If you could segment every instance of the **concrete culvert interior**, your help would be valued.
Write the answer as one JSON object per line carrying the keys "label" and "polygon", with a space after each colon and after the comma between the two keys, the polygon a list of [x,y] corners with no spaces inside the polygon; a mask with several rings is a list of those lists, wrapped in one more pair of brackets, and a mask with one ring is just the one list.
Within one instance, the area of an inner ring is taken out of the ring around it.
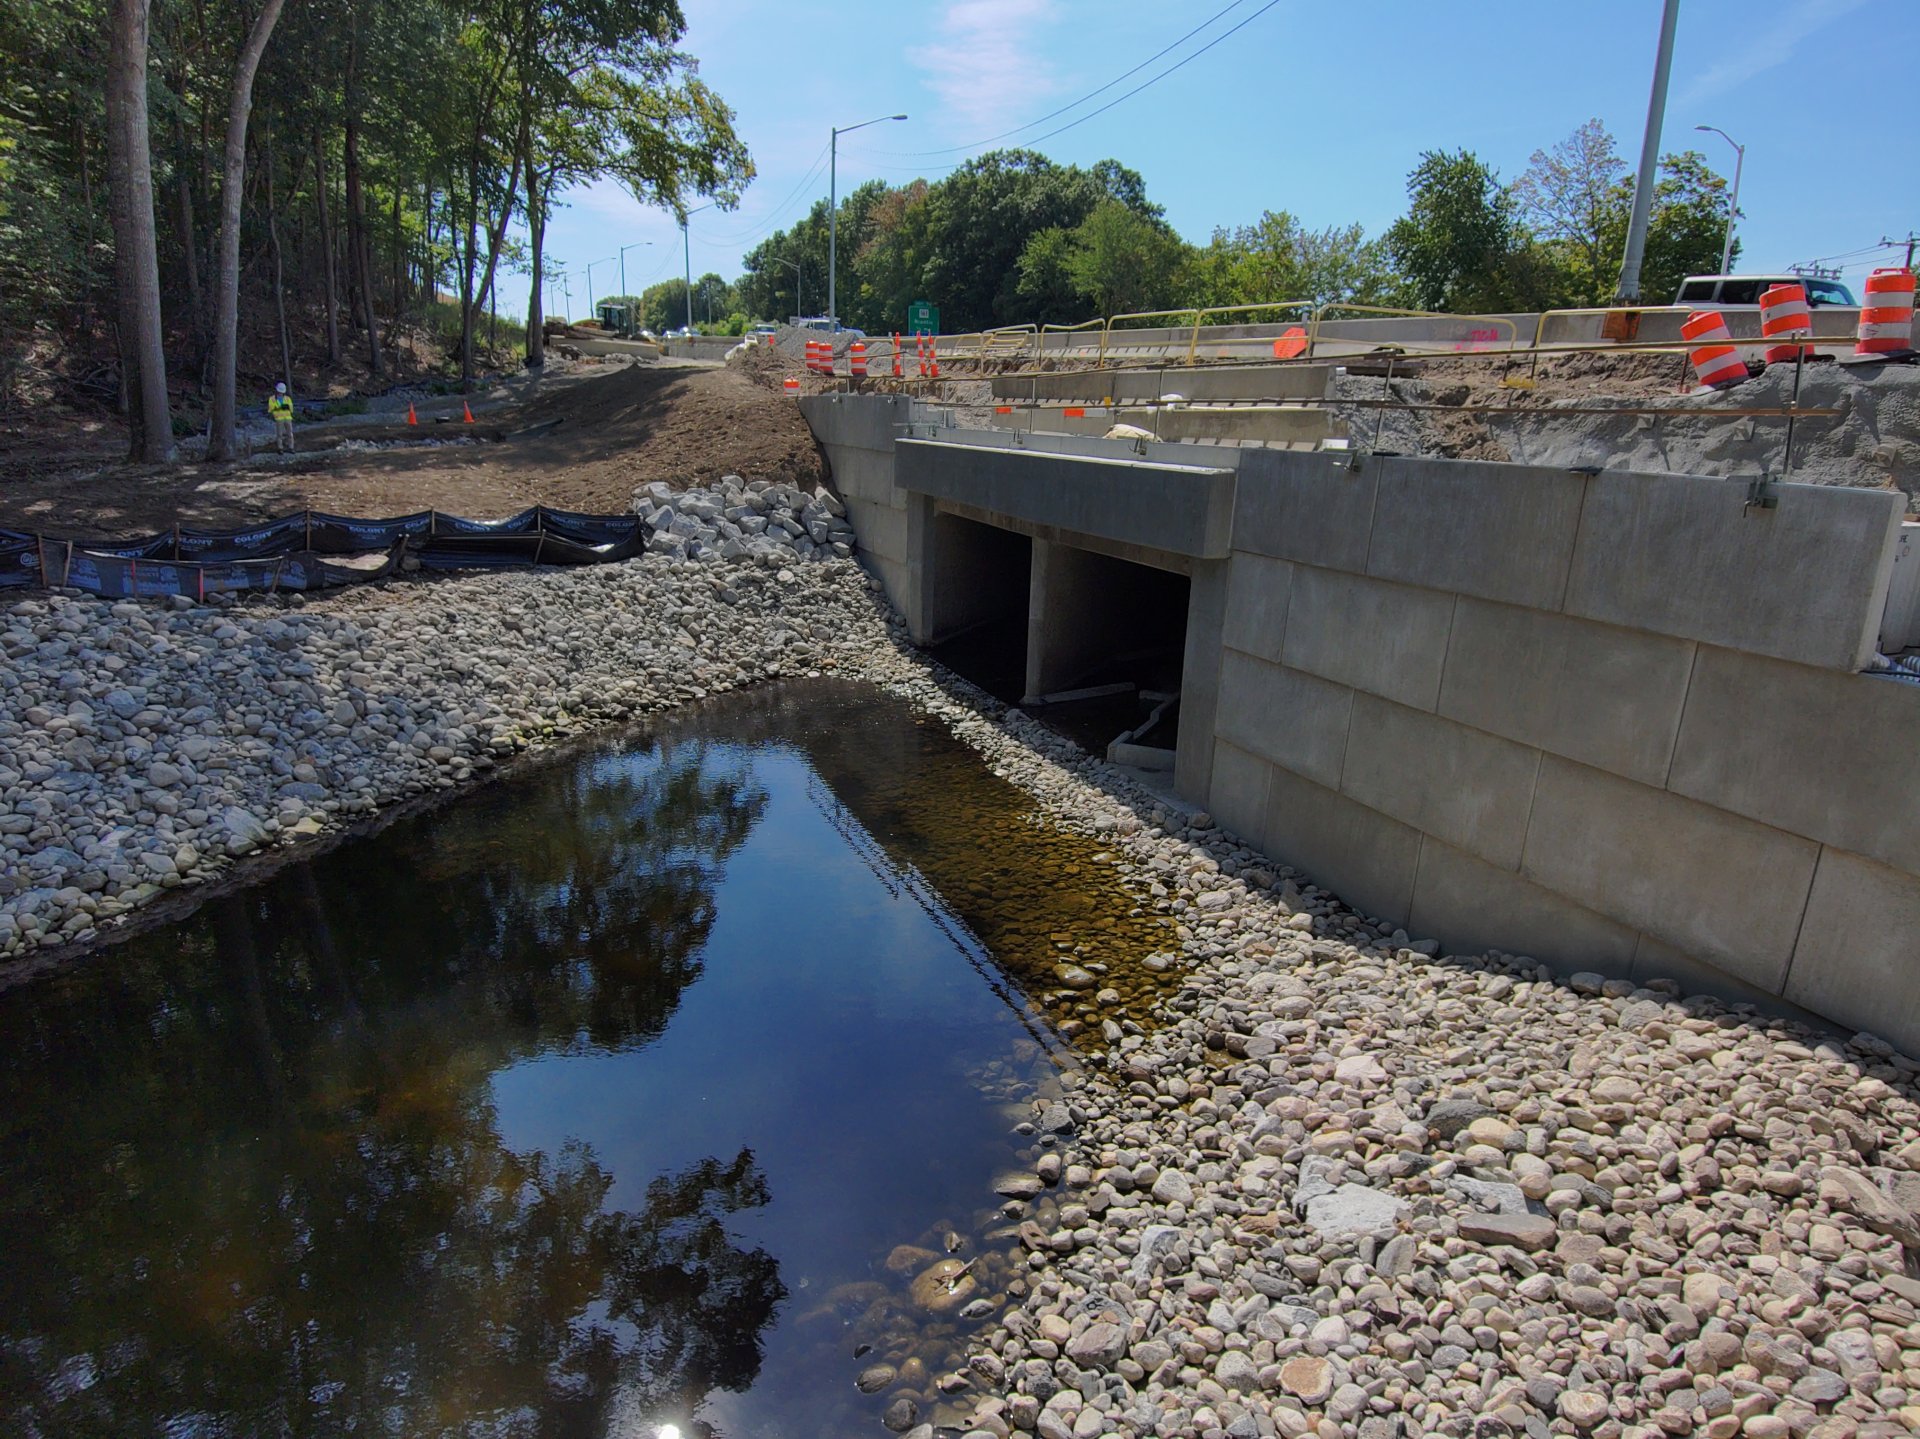
{"label": "concrete culvert interior", "polygon": [[1034,544],[1025,534],[944,513],[932,516],[928,549],[929,583],[926,596],[925,646],[944,664],[999,698],[1015,704],[1021,698],[1027,670],[1030,577]]}
{"label": "concrete culvert interior", "polygon": [[1111,743],[1124,735],[1160,755],[1137,755],[1134,759],[1171,765],[1177,733],[1178,703],[1187,627],[1190,580],[1180,573],[1065,544],[1035,540],[1023,704],[1053,727],[1070,735],[1093,753],[1106,754]]}

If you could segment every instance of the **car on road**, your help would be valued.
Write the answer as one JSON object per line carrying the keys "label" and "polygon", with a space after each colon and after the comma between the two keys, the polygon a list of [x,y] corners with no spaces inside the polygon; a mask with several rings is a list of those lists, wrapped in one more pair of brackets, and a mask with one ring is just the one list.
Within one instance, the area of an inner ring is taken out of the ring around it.
{"label": "car on road", "polygon": [[[829,317],[796,317],[789,322],[793,327],[830,332],[834,332],[835,328],[833,320]],[[838,326],[838,333],[855,339],[866,339],[866,331],[845,324]]]}
{"label": "car on road", "polygon": [[1835,280],[1783,274],[1779,275],[1698,275],[1685,277],[1674,300],[1674,304],[1710,309],[1758,306],[1762,295],[1770,286],[1796,284],[1804,286],[1810,309],[1825,306],[1855,306],[1857,302],[1846,286]]}

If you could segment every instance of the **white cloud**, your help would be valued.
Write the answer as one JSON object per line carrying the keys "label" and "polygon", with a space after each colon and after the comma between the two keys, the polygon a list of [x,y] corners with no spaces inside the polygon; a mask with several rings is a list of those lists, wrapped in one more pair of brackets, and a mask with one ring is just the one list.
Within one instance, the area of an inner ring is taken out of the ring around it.
{"label": "white cloud", "polygon": [[1046,107],[1041,103],[1056,92],[1059,83],[1035,35],[1054,20],[1053,0],[947,0],[936,24],[936,41],[907,50],[909,61],[927,76],[926,84],[941,104],[940,118],[970,138],[982,138],[1031,119]]}
{"label": "white cloud", "polygon": [[1729,47],[1722,43],[1743,33],[1716,24],[1709,32],[1689,37],[1691,43],[1720,52],[1708,66],[1684,82],[1672,104],[1685,107],[1726,93],[1803,53],[1813,34],[1861,7],[1867,0],[1797,0],[1768,21],[1744,32],[1745,39]]}

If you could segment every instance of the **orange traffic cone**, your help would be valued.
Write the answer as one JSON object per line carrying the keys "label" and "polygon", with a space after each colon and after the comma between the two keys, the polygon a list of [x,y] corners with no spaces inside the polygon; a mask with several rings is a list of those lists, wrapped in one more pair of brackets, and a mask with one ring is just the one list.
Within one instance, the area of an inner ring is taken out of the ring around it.
{"label": "orange traffic cone", "polygon": [[407,423],[410,426],[418,426],[418,421],[414,405],[410,401],[408,410]]}
{"label": "orange traffic cone", "polygon": [[463,408],[464,422],[468,424],[474,423],[474,418],[471,411],[470,406],[467,402],[463,401]]}

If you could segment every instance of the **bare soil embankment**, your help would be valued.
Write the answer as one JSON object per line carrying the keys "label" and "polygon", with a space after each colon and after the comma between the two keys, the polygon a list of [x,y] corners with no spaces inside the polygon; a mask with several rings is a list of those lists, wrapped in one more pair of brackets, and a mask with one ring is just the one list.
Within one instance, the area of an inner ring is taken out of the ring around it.
{"label": "bare soil embankment", "polygon": [[636,487],[658,480],[679,488],[734,475],[813,487],[825,476],[824,461],[804,421],[777,384],[735,368],[622,366],[547,390],[519,405],[479,416],[476,423],[303,428],[304,451],[287,458],[265,453],[232,465],[191,464],[161,469],[105,464],[97,447],[66,457],[43,446],[16,468],[0,457],[0,526],[86,536],[135,534],[180,523],[192,527],[234,526],[305,508],[372,517],[433,508],[476,517],[505,516],[537,503],[592,513],[630,510]]}

